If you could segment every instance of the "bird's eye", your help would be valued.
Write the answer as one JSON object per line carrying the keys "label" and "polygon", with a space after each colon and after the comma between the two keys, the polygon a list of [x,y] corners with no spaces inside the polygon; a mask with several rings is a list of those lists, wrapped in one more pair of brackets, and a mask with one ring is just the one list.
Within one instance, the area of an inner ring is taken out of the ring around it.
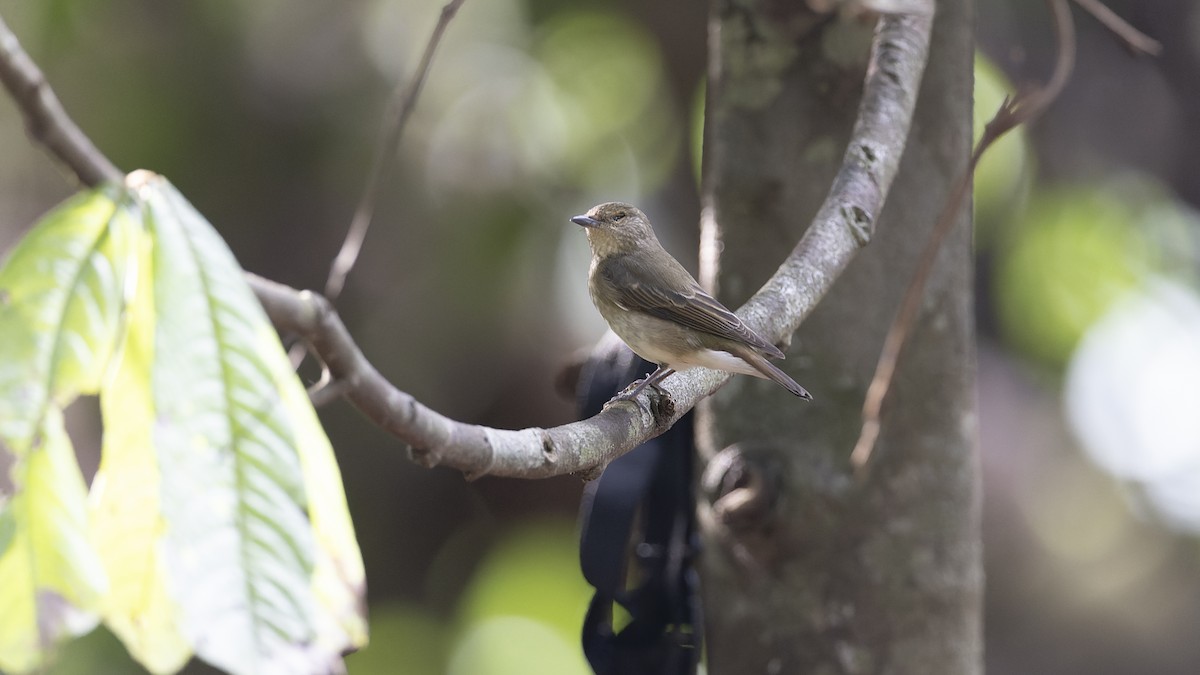
{"label": "bird's eye", "polygon": [[620,221],[626,217],[626,213],[624,212],[620,212],[616,214],[612,218],[614,222]]}

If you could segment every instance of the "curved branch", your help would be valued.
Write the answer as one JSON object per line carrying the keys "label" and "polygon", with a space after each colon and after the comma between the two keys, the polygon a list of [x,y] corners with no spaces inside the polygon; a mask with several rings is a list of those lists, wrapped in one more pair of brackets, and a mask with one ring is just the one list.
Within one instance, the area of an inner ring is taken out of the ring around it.
{"label": "curved branch", "polygon": [[[414,446],[414,459],[425,466],[444,465],[465,471],[471,477],[485,474],[532,478],[571,473],[594,475],[609,462],[662,432],[727,380],[728,374],[701,369],[679,373],[661,384],[662,393],[649,389],[633,400],[615,403],[592,418],[548,429],[502,430],[450,420],[390,384],[365,358],[327,299],[247,274],[248,281],[277,329],[301,334],[327,366],[348,399],[383,429]],[[842,166],[820,211],[792,253],[768,282],[739,312],[756,331],[777,342],[788,338],[830,288],[855,253],[869,241],[875,222],[896,172],[906,140],[928,49],[932,16],[882,16],[876,33],[858,116]],[[69,165],[89,185],[110,176],[94,172],[87,152],[44,143],[46,149]],[[44,116],[9,87],[25,114],[48,124],[74,128],[65,114]],[[0,43],[17,43],[0,23]]]}
{"label": "curved branch", "polygon": [[464,423],[443,416],[392,385],[370,364],[329,302],[320,294],[298,290],[248,273],[247,279],[277,330],[301,335],[324,362],[334,382],[338,382],[344,396],[377,425],[412,446],[413,461],[428,467],[441,465],[460,469],[472,477],[484,475],[537,478],[570,473],[590,473],[650,437],[663,432],[674,419],[661,407],[656,415],[647,408],[627,403],[613,406],[594,418],[548,429],[504,430]]}
{"label": "curved branch", "polygon": [[751,326],[770,339],[788,339],[828,291],[857,251],[868,244],[903,154],[927,56],[933,17],[933,11],[922,14],[881,16],[874,39],[862,99],[843,161],[827,196],[809,228],[780,268],[738,312]]}
{"label": "curved branch", "polygon": [[0,17],[0,80],[23,114],[28,133],[35,142],[43,146],[50,156],[62,162],[86,185],[120,181],[124,175],[91,141],[69,117],[39,68],[24,50],[5,22]]}
{"label": "curved branch", "polygon": [[1105,5],[1099,0],[1074,0],[1078,5],[1096,19],[1130,50],[1135,55],[1159,56],[1162,51],[1162,44],[1156,40],[1136,29]]}
{"label": "curved branch", "polygon": [[[366,361],[330,307],[317,296],[258,279],[251,283],[278,329],[292,330],[308,339],[328,367],[335,381],[345,378],[350,384],[345,395],[381,427],[423,451],[414,458],[426,465],[440,464],[464,470],[471,476],[485,474],[534,478],[567,473],[592,472],[665,430],[730,378],[728,374],[702,369],[678,373],[660,384],[665,396],[649,389],[634,400],[616,403],[590,419],[549,429],[499,430],[456,422],[432,411],[386,382]],[[860,110],[842,166],[820,211],[798,245],[772,278],[738,312],[752,327],[770,339],[786,340],[823,297],[854,254],[868,242],[903,152],[927,51],[932,15],[882,17],[875,39]]]}

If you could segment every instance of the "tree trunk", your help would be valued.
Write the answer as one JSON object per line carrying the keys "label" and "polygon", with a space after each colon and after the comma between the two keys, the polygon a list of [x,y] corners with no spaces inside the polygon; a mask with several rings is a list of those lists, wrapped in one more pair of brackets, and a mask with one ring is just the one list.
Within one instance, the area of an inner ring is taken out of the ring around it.
{"label": "tree trunk", "polygon": [[[701,409],[697,435],[705,468],[699,506],[704,545],[701,563],[709,673],[870,673],[971,675],[981,672],[981,588],[978,463],[976,448],[970,218],[965,214],[943,249],[884,407],[880,438],[866,475],[856,476],[847,461],[861,426],[862,402],[890,323],[947,194],[967,163],[971,132],[973,12],[970,0],[941,0],[929,58],[905,155],[873,239],[798,332],[781,366],[815,395],[815,403],[802,403],[770,382],[737,376]],[[802,2],[715,0],[710,19],[710,92],[707,113],[702,273],[727,305],[736,307],[772,273],[815,214],[839,165],[855,115],[870,38],[870,22],[814,17]]]}

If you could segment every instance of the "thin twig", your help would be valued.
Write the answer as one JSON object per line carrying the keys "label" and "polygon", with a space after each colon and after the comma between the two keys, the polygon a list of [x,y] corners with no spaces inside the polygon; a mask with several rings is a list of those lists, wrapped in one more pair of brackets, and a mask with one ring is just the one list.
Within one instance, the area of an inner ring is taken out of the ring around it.
{"label": "thin twig", "polygon": [[24,50],[5,22],[0,17],[0,80],[22,112],[29,135],[37,143],[45,147],[51,156],[66,165],[82,183],[90,185],[121,180],[122,174],[95,146],[91,141],[68,116],[39,68]]}
{"label": "thin twig", "polygon": [[1138,30],[1131,25],[1098,0],[1074,0],[1077,4],[1095,18],[1111,32],[1135,55],[1142,54],[1153,56],[1161,55],[1162,44]]}
{"label": "thin twig", "polygon": [[[443,465],[462,470],[472,477],[486,474],[531,478],[574,473],[591,477],[617,457],[662,432],[728,380],[729,374],[700,368],[677,374],[661,385],[662,392],[644,391],[636,399],[615,404],[590,419],[547,429],[502,430],[455,421],[437,413],[389,383],[367,360],[329,302],[318,294],[295,289],[248,274],[246,278],[277,330],[301,335],[323,362],[340,391],[376,424],[414,447],[413,459],[426,466]],[[740,311],[752,328],[769,339],[781,342],[815,307],[866,240],[860,228],[847,226],[848,213],[858,221],[878,213],[894,178],[905,143],[928,50],[932,19],[928,16],[887,16],[880,18],[858,115],[842,166],[821,209],[792,253],[767,283]],[[89,186],[121,174],[90,144],[68,135],[66,144],[50,144],[35,136],[51,154],[64,162]],[[50,126],[54,138],[75,127],[60,108],[40,106],[10,87],[14,100],[33,123]],[[9,45],[1,55],[0,71],[14,70],[12,54],[23,54],[10,31],[0,22],[0,43]],[[21,65],[30,81],[42,81],[41,74],[28,58]]]}
{"label": "thin twig", "polygon": [[1063,90],[1073,68],[1076,49],[1074,27],[1066,0],[1047,0],[1052,14],[1058,46],[1055,68],[1046,85],[1005,100],[991,121],[986,125],[966,167],[950,194],[919,259],[916,271],[903,297],[900,309],[889,330],[873,377],[864,400],[860,436],[850,456],[850,463],[860,472],[870,459],[881,429],[881,415],[882,405],[892,383],[900,354],[919,310],[925,287],[944,240],[953,229],[971,188],[973,175],[979,160],[988,147],[1010,130],[1039,116]]}
{"label": "thin twig", "polygon": [[368,177],[343,244],[332,264],[325,286],[324,295],[331,302],[335,302],[343,288],[348,274],[356,263],[372,219],[380,188],[396,154],[397,146],[407,122],[412,113],[432,63],[434,53],[449,23],[465,0],[451,0],[442,8],[437,22],[427,42],[423,55],[413,76],[406,86],[397,83],[381,128],[380,138]]}

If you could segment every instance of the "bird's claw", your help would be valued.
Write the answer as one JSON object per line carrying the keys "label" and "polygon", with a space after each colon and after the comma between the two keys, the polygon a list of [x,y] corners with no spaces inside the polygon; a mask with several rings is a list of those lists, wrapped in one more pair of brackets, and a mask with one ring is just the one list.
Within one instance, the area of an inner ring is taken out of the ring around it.
{"label": "bird's claw", "polygon": [[648,387],[654,389],[658,394],[662,395],[668,393],[655,381],[648,382],[652,375],[648,375],[633,382],[620,392],[611,398],[603,407],[606,408],[614,404],[624,401],[634,401],[641,392]]}

